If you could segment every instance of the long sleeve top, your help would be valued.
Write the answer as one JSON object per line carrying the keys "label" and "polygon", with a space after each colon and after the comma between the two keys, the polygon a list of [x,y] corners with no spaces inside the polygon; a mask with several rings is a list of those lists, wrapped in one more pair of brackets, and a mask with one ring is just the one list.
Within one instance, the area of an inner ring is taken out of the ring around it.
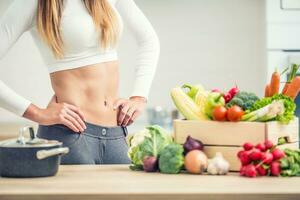
{"label": "long sleeve top", "polygon": [[[15,0],[0,20],[0,59],[6,54],[24,32],[29,31],[33,37],[36,44],[47,66],[49,73],[82,67],[93,64],[104,62],[113,61],[118,59],[117,52],[115,47],[109,47],[103,50],[99,40],[99,31],[97,31],[94,23],[84,4],[81,0],[66,0],[62,15],[60,28],[62,36],[64,48],[64,57],[60,59],[56,58],[48,46],[37,31],[36,20],[38,0]],[[125,25],[136,39],[138,46],[137,60],[135,70],[135,81],[133,91],[131,96],[141,96],[147,98],[156,69],[158,59],[160,50],[159,40],[152,26],[133,0],[108,0],[110,5],[116,13],[118,17],[121,30]],[[16,93],[0,80],[0,107],[12,112],[20,116],[22,116],[31,103],[30,101]]]}

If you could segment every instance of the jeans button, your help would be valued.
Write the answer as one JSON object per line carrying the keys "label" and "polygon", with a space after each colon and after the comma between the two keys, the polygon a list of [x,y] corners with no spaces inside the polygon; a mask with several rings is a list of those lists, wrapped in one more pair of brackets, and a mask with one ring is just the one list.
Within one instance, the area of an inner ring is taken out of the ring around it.
{"label": "jeans button", "polygon": [[107,133],[106,129],[102,129],[102,134],[104,137]]}

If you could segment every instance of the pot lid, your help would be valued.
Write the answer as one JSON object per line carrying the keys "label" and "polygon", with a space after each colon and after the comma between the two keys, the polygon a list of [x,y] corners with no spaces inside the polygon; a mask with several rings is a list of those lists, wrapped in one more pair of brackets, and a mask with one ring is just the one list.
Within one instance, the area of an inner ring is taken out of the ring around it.
{"label": "pot lid", "polygon": [[[54,140],[48,140],[39,138],[35,136],[34,129],[31,127],[24,127],[20,129],[18,138],[11,139],[0,142],[0,147],[5,147],[9,148],[10,147],[15,148],[19,147],[22,148],[26,148],[45,147],[50,147],[59,145],[63,144],[61,142]],[[27,130],[29,130],[30,136],[30,138],[26,138],[25,139],[24,134]]]}

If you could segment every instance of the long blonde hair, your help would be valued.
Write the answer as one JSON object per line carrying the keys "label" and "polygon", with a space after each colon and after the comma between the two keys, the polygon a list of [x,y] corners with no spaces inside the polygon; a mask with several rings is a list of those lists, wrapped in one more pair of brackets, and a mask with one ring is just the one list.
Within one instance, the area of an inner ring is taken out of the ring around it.
{"label": "long blonde hair", "polygon": [[[38,0],[37,21],[37,27],[38,31],[44,40],[51,49],[56,58],[62,58],[64,55],[63,42],[60,30],[60,26],[64,4],[64,0]],[[85,6],[89,13],[92,17],[97,30],[99,31],[99,37],[101,44],[101,48],[106,48],[109,46],[114,46],[118,40],[119,30],[119,26],[117,16],[114,10],[106,0],[82,0]]]}

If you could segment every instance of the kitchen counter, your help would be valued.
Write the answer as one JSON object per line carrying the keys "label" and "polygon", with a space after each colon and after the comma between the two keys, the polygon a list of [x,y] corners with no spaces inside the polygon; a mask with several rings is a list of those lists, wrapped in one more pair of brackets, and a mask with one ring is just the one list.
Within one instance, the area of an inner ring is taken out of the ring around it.
{"label": "kitchen counter", "polygon": [[127,165],[105,165],[101,166],[81,165],[79,166],[71,165],[69,166],[61,166],[59,172],[55,177],[24,179],[0,178],[0,199],[7,199],[11,200],[18,199],[26,200],[43,199],[49,199],[53,200],[60,199],[69,200],[84,199],[84,200],[93,199],[172,199],[171,200],[184,199],[190,200],[195,199],[241,199],[245,200],[252,199],[299,199],[300,191],[300,178],[282,178],[272,177],[252,179],[238,176],[238,174],[232,174],[225,176],[192,175],[188,174],[172,175],[167,175],[156,173],[133,172],[129,170]]}

